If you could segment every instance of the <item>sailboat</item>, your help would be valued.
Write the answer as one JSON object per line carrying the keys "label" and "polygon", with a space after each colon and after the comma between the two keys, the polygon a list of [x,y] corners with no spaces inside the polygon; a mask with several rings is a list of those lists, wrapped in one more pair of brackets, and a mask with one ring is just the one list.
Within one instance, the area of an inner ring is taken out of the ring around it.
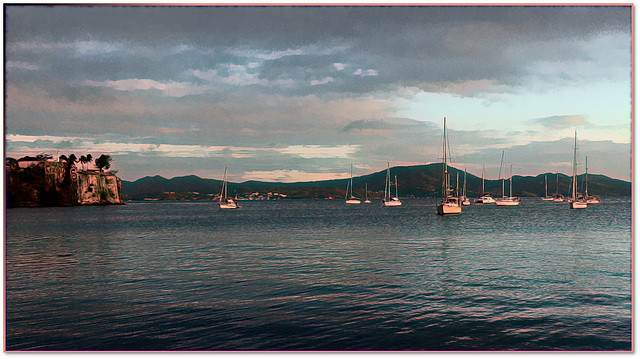
{"label": "sailboat", "polygon": [[[515,206],[520,204],[521,200],[519,197],[514,197],[512,194],[512,174],[511,172],[512,166],[510,167],[509,190],[509,195],[507,198],[504,194],[504,183],[505,179],[500,174],[500,178],[502,181],[502,197],[496,200],[496,205],[501,206]],[[504,151],[503,151],[501,163],[501,168],[500,172],[502,172],[502,169],[504,157]]]}
{"label": "sailboat", "polygon": [[460,200],[462,205],[469,205],[471,204],[469,199],[466,196],[466,179],[467,175],[466,166],[465,169],[463,181],[463,185],[462,194],[460,197]]}
{"label": "sailboat", "polygon": [[564,197],[563,195],[559,193],[559,187],[558,189],[559,181],[559,175],[557,172],[556,177],[556,191],[553,195],[553,201],[556,202],[564,202]]}
{"label": "sailboat", "polygon": [[484,165],[483,163],[482,176],[482,184],[481,195],[480,197],[475,199],[474,203],[478,204],[482,204],[495,203],[495,199],[493,199],[489,193],[485,192],[485,184],[484,169]]}
{"label": "sailboat", "polygon": [[541,198],[544,201],[553,201],[554,199],[554,197],[548,195],[547,177],[547,175],[545,175],[545,196]]}
{"label": "sailboat", "polygon": [[401,206],[402,204],[398,197],[397,186],[397,175],[395,178],[395,197],[391,197],[391,185],[390,172],[389,161],[388,163],[388,168],[385,182],[385,186],[383,204],[386,207],[390,207]]}
{"label": "sailboat", "polygon": [[367,204],[371,203],[371,200],[368,199],[368,185],[369,184],[365,183],[365,199],[364,203]]}
{"label": "sailboat", "polygon": [[449,176],[447,164],[447,156],[446,151],[447,145],[446,118],[444,118],[443,135],[443,163],[442,186],[442,198],[437,207],[437,215],[456,215],[462,213],[462,208],[459,197],[449,194],[454,190],[450,188],[449,180]]}
{"label": "sailboat", "polygon": [[352,176],[353,168],[353,163],[351,166],[351,173],[350,180],[347,187],[347,191],[345,196],[346,200],[346,204],[359,204],[361,203],[360,199],[357,198],[353,196],[353,174]]}
{"label": "sailboat", "polygon": [[577,173],[577,131],[575,131],[574,144],[574,153],[572,167],[572,197],[568,199],[570,209],[580,209],[587,208],[588,204],[585,200],[584,196],[577,194],[577,185],[576,181]]}
{"label": "sailboat", "polygon": [[587,204],[595,204],[600,203],[600,198],[597,196],[588,194],[588,182],[587,178],[588,172],[588,157],[585,157],[585,197]]}
{"label": "sailboat", "polygon": [[227,172],[226,166],[225,168],[220,196],[218,205],[220,209],[236,209],[242,207],[237,203],[235,199],[228,197],[227,191],[228,187],[226,178]]}

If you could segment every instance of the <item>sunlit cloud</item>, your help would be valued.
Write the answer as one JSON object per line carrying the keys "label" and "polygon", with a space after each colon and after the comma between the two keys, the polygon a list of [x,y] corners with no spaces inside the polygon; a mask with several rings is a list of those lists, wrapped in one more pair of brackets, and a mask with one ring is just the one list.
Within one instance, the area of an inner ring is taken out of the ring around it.
{"label": "sunlit cloud", "polygon": [[334,78],[332,77],[327,77],[321,80],[314,80],[309,83],[313,86],[318,85],[322,85],[327,84],[334,81]]}
{"label": "sunlit cloud", "polygon": [[247,171],[241,178],[247,181],[252,180],[261,181],[278,182],[291,183],[295,182],[320,181],[328,179],[333,179],[348,178],[350,173],[312,173],[296,170],[276,170],[272,171]]}
{"label": "sunlit cloud", "polygon": [[592,124],[586,120],[585,116],[581,115],[560,115],[556,116],[552,116],[530,120],[533,123],[539,124],[549,129],[554,130],[559,130],[563,129],[579,127],[584,126],[589,126]]}

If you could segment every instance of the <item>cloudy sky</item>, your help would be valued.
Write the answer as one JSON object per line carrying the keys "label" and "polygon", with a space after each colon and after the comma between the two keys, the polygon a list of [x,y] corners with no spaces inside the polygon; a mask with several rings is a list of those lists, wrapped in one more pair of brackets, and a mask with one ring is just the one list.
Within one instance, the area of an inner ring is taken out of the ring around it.
{"label": "cloudy sky", "polygon": [[134,180],[149,175],[172,177],[193,174],[206,178],[219,178],[228,166],[231,180],[303,181],[348,177],[351,163],[357,176],[395,166],[441,162],[442,120],[446,116],[453,165],[479,176],[485,163],[488,178],[497,178],[502,151],[515,174],[532,175],[550,171],[570,174],[574,131],[578,133],[580,172],[588,155],[589,172],[630,181],[631,141],[631,8],[627,6],[498,6],[488,7],[466,6],[291,6],[241,7],[197,6],[75,6],[6,6],[5,11],[5,152],[10,158],[41,153],[110,155],[121,179]]}

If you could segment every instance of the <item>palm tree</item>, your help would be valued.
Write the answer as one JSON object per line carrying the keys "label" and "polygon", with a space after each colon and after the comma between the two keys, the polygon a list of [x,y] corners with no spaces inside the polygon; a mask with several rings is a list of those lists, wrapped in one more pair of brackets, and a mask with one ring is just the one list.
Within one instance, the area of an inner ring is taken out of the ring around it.
{"label": "palm tree", "polygon": [[87,164],[87,170],[88,168],[88,164],[90,164],[93,160],[93,158],[91,154],[87,154],[86,156]]}
{"label": "palm tree", "polygon": [[85,166],[87,163],[87,158],[83,155],[82,154],[79,160],[79,161],[83,166],[83,170],[87,170],[85,168]]}
{"label": "palm tree", "polygon": [[99,158],[95,160],[95,166],[101,171],[99,172],[103,172],[103,169],[107,169],[107,171],[110,167],[110,163],[113,159],[108,155],[102,154]]}

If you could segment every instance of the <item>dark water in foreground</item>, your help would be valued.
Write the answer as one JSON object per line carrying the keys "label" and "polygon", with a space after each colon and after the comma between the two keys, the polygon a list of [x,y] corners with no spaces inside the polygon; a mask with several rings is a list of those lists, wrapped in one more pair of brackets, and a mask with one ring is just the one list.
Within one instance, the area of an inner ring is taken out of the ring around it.
{"label": "dark water in foreground", "polygon": [[631,350],[631,206],[629,198],[610,198],[585,210],[569,210],[566,204],[545,203],[536,198],[527,198],[520,207],[506,208],[492,205],[464,207],[464,215],[445,218],[435,215],[435,200],[406,200],[402,208],[382,208],[379,202],[349,207],[341,201],[302,201],[243,202],[243,210],[219,211],[213,202],[138,202],[123,206],[7,209],[6,251],[6,350],[493,350]]}

